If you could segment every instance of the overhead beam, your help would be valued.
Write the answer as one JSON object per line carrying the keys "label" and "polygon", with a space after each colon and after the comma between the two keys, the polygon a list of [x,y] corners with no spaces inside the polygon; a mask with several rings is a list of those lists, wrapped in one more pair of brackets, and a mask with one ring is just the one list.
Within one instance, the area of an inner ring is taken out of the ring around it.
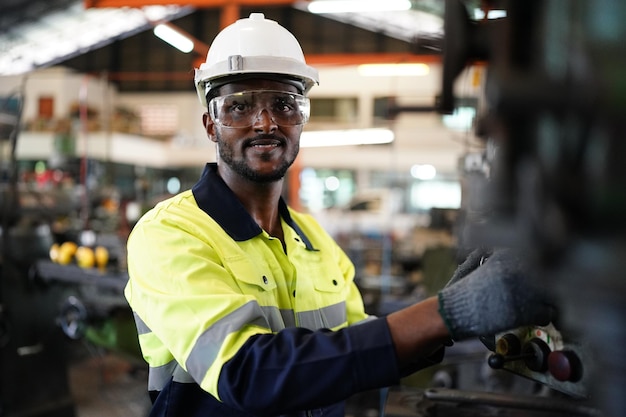
{"label": "overhead beam", "polygon": [[197,8],[221,8],[220,26],[222,29],[233,23],[240,18],[240,6],[256,6],[260,7],[267,6],[290,5],[294,4],[296,0],[83,0],[85,8],[120,8],[127,7],[140,8],[145,6],[158,5],[168,5],[189,6]]}
{"label": "overhead beam", "polygon": [[[86,8],[123,7],[142,7],[150,5],[168,5],[191,6],[199,8],[210,8],[214,7],[221,8],[220,26],[224,28],[238,19],[240,6],[256,6],[289,5],[296,3],[296,0],[83,0]],[[437,63],[441,61],[441,55],[423,55],[407,53],[381,53],[347,54],[343,53],[333,54],[306,54],[307,63],[314,65],[355,65],[377,63]],[[205,56],[208,51],[208,45],[190,35],[178,27],[177,29],[195,41],[194,52],[201,57]]]}
{"label": "overhead beam", "polygon": [[[385,63],[422,63],[431,64],[441,62],[441,57],[437,55],[418,55],[386,53],[378,54],[316,54],[306,55],[307,64],[315,66],[330,65],[351,65]],[[108,79],[123,81],[150,81],[166,79],[169,80],[191,80],[193,77],[189,71],[167,72],[125,72],[107,72]]]}
{"label": "overhead beam", "polygon": [[[437,64],[442,62],[442,55],[427,55],[404,53],[358,53],[354,54],[348,53],[342,53],[332,54],[305,54],[305,58],[308,65],[315,66],[346,66],[368,64],[403,64],[410,63]],[[200,66],[206,56],[207,49],[205,53],[197,48],[198,58],[193,62],[196,68]]]}
{"label": "overhead beam", "polygon": [[246,6],[266,6],[291,5],[295,3],[295,0],[84,0],[84,4],[85,8],[105,8],[110,7],[114,8],[129,7],[141,7],[155,5],[169,5],[190,6],[198,8],[204,8],[221,7],[233,5]]}
{"label": "overhead beam", "polygon": [[220,22],[220,29],[223,29],[235,22],[240,18],[240,6],[237,2],[233,2],[225,5],[221,7]]}
{"label": "overhead beam", "polygon": [[[368,64],[389,64],[412,63],[422,63],[427,64],[440,63],[442,58],[441,55],[423,55],[404,53],[360,53],[355,54],[345,53],[339,53],[335,54],[305,54],[306,63],[313,66],[320,65],[331,65],[342,66]],[[196,53],[204,58],[208,52],[208,48],[205,43],[203,46],[195,49]]]}
{"label": "overhead beam", "polygon": [[331,54],[304,54],[308,65],[349,65],[372,64],[412,63],[441,63],[441,55],[426,55],[406,53],[359,53],[355,54],[345,53]]}

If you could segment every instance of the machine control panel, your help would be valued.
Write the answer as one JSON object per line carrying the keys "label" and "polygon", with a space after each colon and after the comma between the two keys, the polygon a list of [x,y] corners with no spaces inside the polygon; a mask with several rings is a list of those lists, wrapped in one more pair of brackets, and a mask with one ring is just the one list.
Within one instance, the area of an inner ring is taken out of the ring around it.
{"label": "machine control panel", "polygon": [[588,378],[591,372],[591,363],[587,350],[583,344],[566,340],[553,324],[541,327],[533,326],[519,328],[496,335],[495,340],[495,351],[488,359],[489,366],[495,369],[504,369],[536,381],[556,390],[575,397],[586,398],[588,394]]}

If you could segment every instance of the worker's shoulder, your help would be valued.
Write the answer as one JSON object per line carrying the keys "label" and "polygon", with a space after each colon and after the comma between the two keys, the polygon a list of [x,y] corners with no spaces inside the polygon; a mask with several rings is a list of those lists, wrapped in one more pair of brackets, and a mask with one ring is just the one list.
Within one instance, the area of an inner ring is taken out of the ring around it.
{"label": "worker's shoulder", "polygon": [[225,238],[227,234],[214,219],[205,212],[197,204],[192,191],[184,191],[179,194],[162,200],[144,214],[134,226],[128,240],[141,245],[151,245],[155,244],[166,236],[176,236],[180,238],[184,236],[209,242]]}
{"label": "worker's shoulder", "polygon": [[144,220],[149,220],[176,213],[183,212],[187,210],[191,210],[198,207],[191,190],[185,190],[178,194],[157,201],[151,209],[146,212],[142,218]]}
{"label": "worker's shoulder", "polygon": [[163,199],[158,202],[141,217],[136,227],[149,227],[156,224],[165,226],[169,225],[181,227],[186,224],[191,225],[200,222],[206,222],[208,217],[198,205],[191,190],[186,190],[176,195]]}

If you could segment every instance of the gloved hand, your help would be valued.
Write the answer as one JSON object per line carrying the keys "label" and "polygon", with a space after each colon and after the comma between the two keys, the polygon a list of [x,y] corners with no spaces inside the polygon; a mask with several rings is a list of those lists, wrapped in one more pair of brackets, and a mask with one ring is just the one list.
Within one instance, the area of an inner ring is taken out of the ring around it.
{"label": "gloved hand", "polygon": [[492,253],[494,251],[492,249],[484,248],[480,247],[480,248],[475,249],[469,254],[461,265],[457,267],[457,268],[450,279],[446,285],[446,287],[450,286],[466,276],[481,265]]}
{"label": "gloved hand", "polygon": [[533,285],[530,281],[527,269],[517,254],[511,249],[500,249],[494,251],[483,264],[479,265],[485,251],[474,251],[457,270],[448,285],[439,292],[439,311],[454,341],[476,336],[492,335],[498,332],[525,325],[547,325],[554,315],[554,309],[546,292]]}

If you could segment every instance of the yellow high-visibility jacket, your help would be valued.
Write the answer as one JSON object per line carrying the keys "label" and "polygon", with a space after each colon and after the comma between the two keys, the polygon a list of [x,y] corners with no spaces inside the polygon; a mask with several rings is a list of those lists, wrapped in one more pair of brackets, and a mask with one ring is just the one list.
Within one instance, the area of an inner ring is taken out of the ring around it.
{"label": "yellow high-visibility jacket", "polygon": [[[149,389],[155,396],[166,389],[169,401],[154,403],[164,410],[150,415],[166,415],[183,386],[201,393],[202,404],[184,404],[186,415],[231,415],[227,409],[244,411],[253,415],[273,415],[302,407],[323,407],[359,390],[388,385],[398,380],[399,372],[386,321],[366,315],[360,294],[354,282],[354,266],[345,253],[311,216],[295,212],[280,199],[280,209],[285,245],[260,228],[216,173],[216,164],[208,164],[200,180],[193,188],[160,203],[140,219],[128,239],[128,282],[125,295],[135,315],[142,353],[150,368]],[[338,369],[325,376],[327,366]]]}

